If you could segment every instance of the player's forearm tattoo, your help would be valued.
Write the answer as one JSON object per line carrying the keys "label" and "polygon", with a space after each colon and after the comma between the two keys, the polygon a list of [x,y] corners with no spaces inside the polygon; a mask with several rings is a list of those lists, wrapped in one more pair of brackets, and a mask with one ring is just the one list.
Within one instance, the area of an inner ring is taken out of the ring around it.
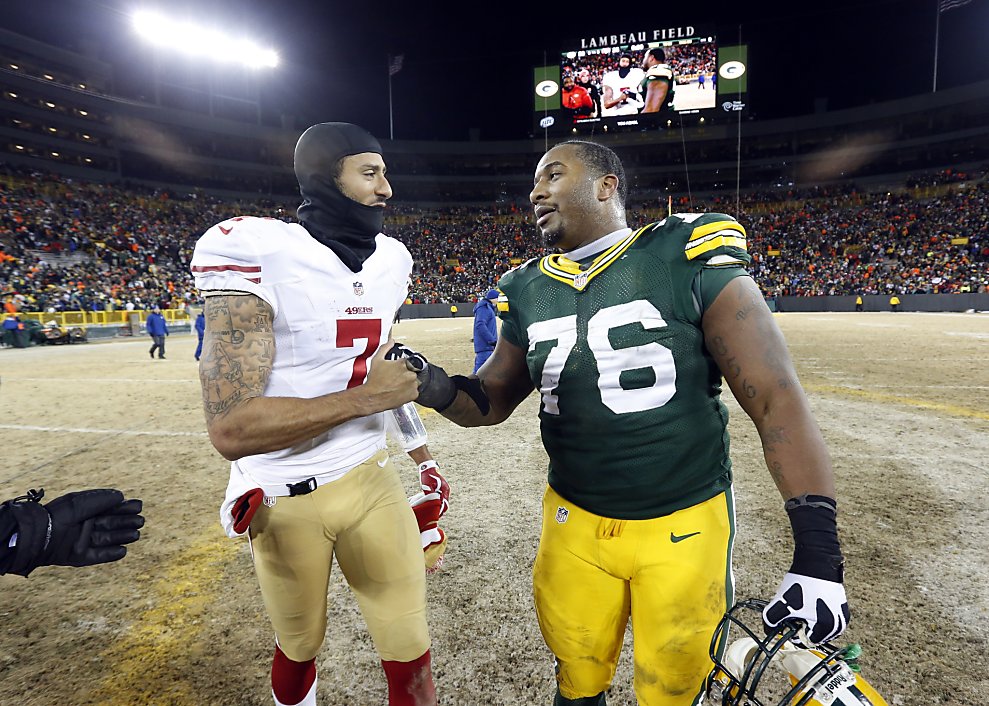
{"label": "player's forearm tattoo", "polygon": [[772,462],[767,464],[770,473],[776,485],[779,486],[783,481],[785,477],[781,463],[777,461]]}
{"label": "player's forearm tattoo", "polygon": [[777,426],[768,428],[763,434],[762,440],[764,448],[766,452],[776,452],[778,444],[790,444],[791,442],[784,426]]}
{"label": "player's forearm tattoo", "polygon": [[204,410],[208,423],[244,400],[262,395],[270,375],[274,357],[274,338],[272,328],[272,312],[270,306],[254,295],[210,296],[205,305],[206,328],[200,374],[203,396]]}

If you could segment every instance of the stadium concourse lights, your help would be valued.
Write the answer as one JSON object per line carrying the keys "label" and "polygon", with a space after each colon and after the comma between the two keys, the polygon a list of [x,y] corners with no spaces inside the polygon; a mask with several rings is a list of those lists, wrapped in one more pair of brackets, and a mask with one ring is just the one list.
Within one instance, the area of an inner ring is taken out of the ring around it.
{"label": "stadium concourse lights", "polygon": [[250,40],[237,38],[217,31],[188,22],[168,18],[156,12],[143,10],[135,13],[133,17],[133,23],[138,34],[151,43],[179,51],[190,55],[199,56],[226,63],[238,63],[250,68],[273,68],[278,65],[279,59],[275,51],[261,48]]}

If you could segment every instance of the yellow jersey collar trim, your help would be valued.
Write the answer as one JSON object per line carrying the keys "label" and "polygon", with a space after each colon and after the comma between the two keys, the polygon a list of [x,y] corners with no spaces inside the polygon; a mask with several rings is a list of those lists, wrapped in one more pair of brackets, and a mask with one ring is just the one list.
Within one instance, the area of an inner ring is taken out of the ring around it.
{"label": "yellow jersey collar trim", "polygon": [[[563,254],[555,254],[544,257],[539,261],[539,268],[541,272],[558,281],[568,284],[578,291],[583,291],[591,280],[606,269],[622,255],[649,226],[645,226],[634,232],[629,229],[623,229],[567,254],[576,255],[578,259],[591,255],[597,249],[593,246],[600,247],[604,244],[605,248],[590,264],[582,265]],[[608,247],[607,242],[614,237],[618,240]]]}

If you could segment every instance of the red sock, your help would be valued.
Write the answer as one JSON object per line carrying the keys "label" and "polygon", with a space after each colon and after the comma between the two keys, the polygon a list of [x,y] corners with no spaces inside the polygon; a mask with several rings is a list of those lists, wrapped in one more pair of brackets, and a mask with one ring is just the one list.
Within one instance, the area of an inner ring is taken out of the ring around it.
{"label": "red sock", "polygon": [[430,652],[428,649],[423,655],[411,662],[382,661],[388,685],[388,706],[433,706],[436,702],[435,690],[432,678],[430,665],[431,661]]}
{"label": "red sock", "polygon": [[272,689],[277,700],[284,704],[298,704],[308,693],[316,678],[315,657],[305,662],[297,662],[289,659],[281,650],[277,643],[272,664],[271,677]]}

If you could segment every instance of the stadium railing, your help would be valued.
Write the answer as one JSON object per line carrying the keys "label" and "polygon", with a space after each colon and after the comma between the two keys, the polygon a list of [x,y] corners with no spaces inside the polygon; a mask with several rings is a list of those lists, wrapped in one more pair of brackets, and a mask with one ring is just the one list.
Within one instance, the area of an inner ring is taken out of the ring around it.
{"label": "stadium railing", "polygon": [[[144,325],[150,310],[116,310],[114,311],[76,311],[42,312],[19,311],[18,316],[23,320],[34,320],[44,324],[54,320],[58,326],[64,328],[80,326],[96,338],[106,338],[118,336],[144,335]],[[165,309],[161,312],[170,326],[175,326],[177,331],[191,330],[190,312],[185,309]]]}

